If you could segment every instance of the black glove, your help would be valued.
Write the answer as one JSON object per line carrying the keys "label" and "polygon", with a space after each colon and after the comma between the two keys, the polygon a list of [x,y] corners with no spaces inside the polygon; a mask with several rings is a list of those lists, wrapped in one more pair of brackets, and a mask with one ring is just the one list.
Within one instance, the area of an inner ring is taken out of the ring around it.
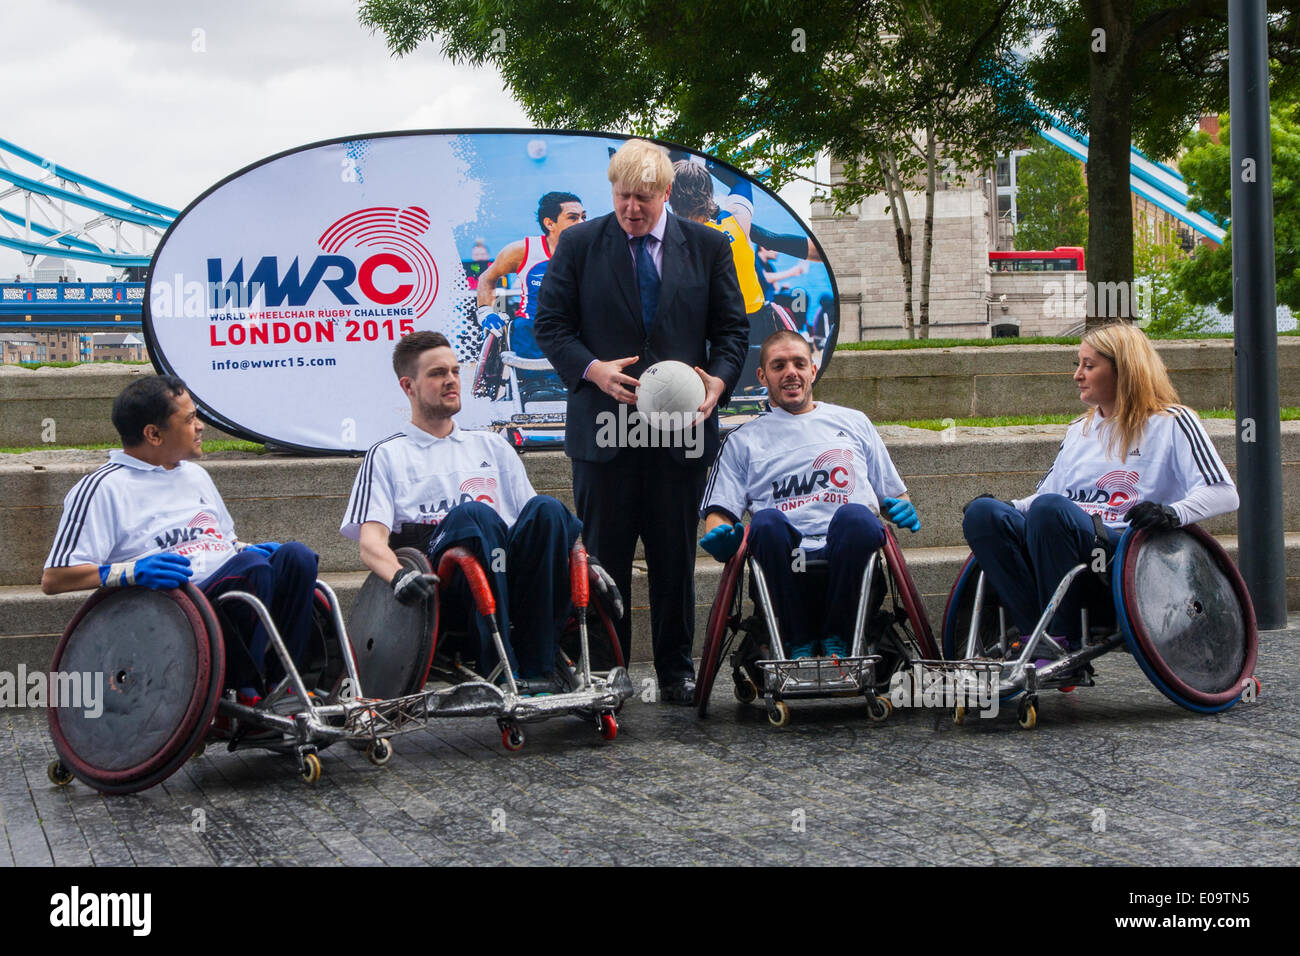
{"label": "black glove", "polygon": [[410,605],[429,600],[436,596],[436,576],[422,573],[418,569],[405,567],[398,570],[392,578],[391,586],[395,596],[399,602]]}
{"label": "black glove", "polygon": [[983,493],[972,499],[962,506],[963,516],[972,503],[981,499],[988,498],[996,499],[996,495],[989,493]]}
{"label": "black glove", "polygon": [[1127,514],[1129,526],[1139,530],[1165,530],[1179,527],[1181,523],[1176,512],[1170,506],[1148,501],[1141,501],[1130,508]]}
{"label": "black glove", "polygon": [[624,611],[623,601],[620,592],[611,575],[589,553],[588,558],[588,565],[589,571],[594,578],[597,590],[606,598],[613,610],[615,618],[622,618]]}

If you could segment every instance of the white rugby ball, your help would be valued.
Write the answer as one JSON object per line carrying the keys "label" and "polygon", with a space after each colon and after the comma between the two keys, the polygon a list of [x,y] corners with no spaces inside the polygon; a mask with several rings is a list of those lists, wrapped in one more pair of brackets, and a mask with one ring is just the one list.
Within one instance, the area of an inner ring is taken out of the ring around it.
{"label": "white rugby ball", "polygon": [[663,430],[674,430],[691,425],[695,412],[705,399],[706,391],[702,380],[692,367],[682,362],[669,360],[656,363],[640,374],[637,392],[637,410],[648,418],[651,426]]}

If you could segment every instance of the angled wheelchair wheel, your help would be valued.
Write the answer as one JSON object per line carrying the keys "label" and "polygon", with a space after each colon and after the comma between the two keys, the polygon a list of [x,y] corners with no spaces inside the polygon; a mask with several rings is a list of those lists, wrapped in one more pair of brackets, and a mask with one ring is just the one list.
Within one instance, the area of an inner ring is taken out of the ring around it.
{"label": "angled wheelchair wheel", "polygon": [[1165,696],[1186,709],[1210,713],[1225,710],[1239,699],[1247,682],[1253,680],[1258,641],[1255,615],[1248,593],[1236,567],[1215,539],[1201,528],[1193,525],[1169,531],[1126,531],[1117,549],[1112,577],[1112,592],[1121,629],[1127,644],[1144,673]]}
{"label": "angled wheelchair wheel", "polygon": [[[347,624],[347,630],[354,650],[362,694],[368,698],[388,699],[418,693],[427,680],[436,647],[438,609],[436,600],[415,605],[403,605],[394,596],[389,582],[372,573],[365,580],[355,602]],[[417,549],[402,547],[395,552],[403,567],[432,573],[428,558]]]}
{"label": "angled wheelchair wheel", "polygon": [[[944,660],[962,660],[967,658],[967,644],[980,570],[974,556],[970,555],[964,564],[950,592],[945,609],[938,648]],[[985,657],[998,644],[999,628],[997,600],[986,583],[984,600],[976,640],[975,657]]]}
{"label": "angled wheelchair wheel", "polygon": [[499,397],[501,389],[506,386],[506,373],[502,357],[503,345],[501,335],[496,332],[489,332],[484,343],[479,363],[472,386],[472,393],[475,397],[484,398],[495,401]]}
{"label": "angled wheelchair wheel", "polygon": [[893,582],[894,592],[900,599],[907,616],[910,632],[907,636],[913,641],[924,659],[937,659],[939,654],[920,594],[911,578],[900,547],[890,528],[886,524],[883,550],[884,558]]}
{"label": "angled wheelchair wheel", "polygon": [[124,794],[146,789],[168,778],[200,746],[215,711],[224,682],[224,645],[215,617],[203,594],[188,583],[183,590],[157,591],[144,588],[101,589],[87,599],[68,626],[55,651],[50,671],[58,675],[76,675],[83,686],[88,679],[100,689],[101,713],[91,715],[83,705],[49,708],[50,734],[63,769],[105,794]]}
{"label": "angled wheelchair wheel", "polygon": [[738,617],[743,596],[742,587],[746,562],[749,528],[746,527],[740,546],[737,551],[724,565],[718,590],[710,610],[696,688],[695,703],[698,717],[706,717],[709,698],[720,667],[732,620]]}

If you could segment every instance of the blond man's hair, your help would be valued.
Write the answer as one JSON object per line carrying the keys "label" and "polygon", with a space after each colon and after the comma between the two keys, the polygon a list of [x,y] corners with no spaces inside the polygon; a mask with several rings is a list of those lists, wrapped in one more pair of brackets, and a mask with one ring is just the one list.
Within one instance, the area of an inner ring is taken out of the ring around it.
{"label": "blond man's hair", "polygon": [[[1110,455],[1126,461],[1127,450],[1138,444],[1148,420],[1155,414],[1167,414],[1169,409],[1179,404],[1179,396],[1171,382],[1165,364],[1144,333],[1130,324],[1120,322],[1106,325],[1084,334],[1082,340],[1114,366],[1116,381],[1116,400],[1108,422],[1110,429],[1107,445]],[[1097,419],[1097,409],[1093,406],[1085,415],[1084,434]]]}
{"label": "blond man's hair", "polygon": [[608,169],[609,182],[616,188],[631,192],[649,192],[660,194],[667,192],[674,179],[674,169],[665,149],[651,142],[640,139],[629,139],[612,155]]}

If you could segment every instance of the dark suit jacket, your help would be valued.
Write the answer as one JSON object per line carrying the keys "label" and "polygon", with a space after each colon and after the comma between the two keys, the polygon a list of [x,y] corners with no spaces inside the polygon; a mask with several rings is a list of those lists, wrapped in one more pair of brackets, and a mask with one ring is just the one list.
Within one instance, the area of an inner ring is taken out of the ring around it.
{"label": "dark suit jacket", "polygon": [[[581,377],[591,361],[639,356],[639,360],[624,371],[635,378],[651,365],[670,358],[698,367],[725,381],[725,390],[720,405],[728,400],[742,370],[748,346],[748,323],[727,236],[720,231],[668,214],[664,238],[660,293],[654,324],[647,337],[642,323],[640,299],[628,240],[613,213],[564,230],[550,260],[540,289],[534,332],[541,348],[569,390],[565,445],[566,453],[575,460],[602,462],[612,460],[619,448],[597,446],[597,417],[603,410],[617,414],[618,402]],[[705,425],[703,455],[686,459],[683,448],[668,449],[677,462],[706,468],[713,461],[718,449],[718,415],[716,411]]]}

